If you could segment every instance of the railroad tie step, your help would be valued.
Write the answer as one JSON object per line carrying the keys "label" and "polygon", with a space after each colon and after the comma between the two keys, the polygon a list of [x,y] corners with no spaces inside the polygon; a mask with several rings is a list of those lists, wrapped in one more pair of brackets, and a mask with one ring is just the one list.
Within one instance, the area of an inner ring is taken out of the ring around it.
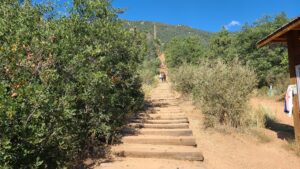
{"label": "railroad tie step", "polygon": [[119,156],[126,157],[145,158],[149,158],[170,159],[183,160],[198,161],[203,161],[204,159],[203,155],[202,154],[196,147],[186,146],[181,146],[161,145],[151,145],[131,144],[125,144],[123,145],[117,146],[112,149],[113,153]]}
{"label": "railroad tie step", "polygon": [[182,123],[189,123],[188,119],[182,119],[166,120],[160,120],[162,119],[155,120],[147,119],[149,120],[145,119],[133,119],[132,122],[135,123],[140,123],[155,124],[167,124]]}
{"label": "railroad tie step", "polygon": [[155,129],[143,128],[139,129],[133,128],[123,128],[122,131],[123,134],[126,135],[145,135],[162,136],[191,136],[193,135],[192,130],[188,129]]}
{"label": "railroad tie step", "polygon": [[145,129],[140,129],[138,132],[143,135],[152,135],[169,136],[191,136],[193,135],[192,130],[188,129],[149,129],[143,128]]}
{"label": "railroad tie step", "polygon": [[175,114],[174,112],[174,114],[170,113],[165,113],[161,114],[157,113],[153,114],[142,113],[137,117],[143,117],[141,118],[145,117],[145,118],[160,119],[168,118],[171,119],[169,118],[177,119],[182,118],[186,118],[186,115],[182,113]]}
{"label": "railroad tie step", "polygon": [[190,136],[176,136],[178,137],[172,136],[161,136],[143,135],[140,135],[136,136],[126,136],[122,138],[122,142],[125,144],[143,144],[162,145],[173,145],[190,146],[196,146],[196,142],[194,137]]}
{"label": "railroad tie step", "polygon": [[175,110],[177,111],[173,110],[156,110],[152,112],[154,113],[167,114],[183,114],[182,111],[179,111]]}
{"label": "railroad tie step", "polygon": [[127,125],[129,126],[127,127],[140,128],[150,128],[165,129],[174,129],[183,128],[181,129],[185,128],[189,128],[189,124],[188,123],[184,123],[168,124],[153,124],[137,123],[131,123]]}
{"label": "railroad tie step", "polygon": [[147,119],[158,120],[176,120],[185,119],[189,119],[185,116],[168,116],[159,115],[155,116],[151,116],[147,117]]}

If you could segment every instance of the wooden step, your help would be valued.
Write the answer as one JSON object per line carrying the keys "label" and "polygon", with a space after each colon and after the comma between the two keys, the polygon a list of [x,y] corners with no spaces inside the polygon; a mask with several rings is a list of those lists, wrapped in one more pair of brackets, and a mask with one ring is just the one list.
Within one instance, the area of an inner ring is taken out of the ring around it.
{"label": "wooden step", "polygon": [[150,114],[154,114],[167,115],[183,115],[185,114],[181,111],[153,111],[155,112],[151,112]]}
{"label": "wooden step", "polygon": [[185,116],[174,116],[176,115],[172,116],[167,115],[169,116],[156,115],[158,116],[152,116],[148,117],[148,119],[157,120],[176,120],[185,119],[189,119]]}
{"label": "wooden step", "polygon": [[132,122],[135,123],[139,123],[154,124],[167,124],[182,123],[189,123],[188,119],[181,119],[167,120],[163,120],[159,119],[157,120],[137,119],[133,119]]}
{"label": "wooden step", "polygon": [[202,154],[196,147],[186,146],[181,146],[161,145],[151,145],[131,144],[122,144],[124,145],[117,146],[112,149],[113,153],[119,156],[131,157],[144,158],[152,158],[169,159],[184,160],[197,161],[201,161],[205,160]]}
{"label": "wooden step", "polygon": [[137,117],[143,118],[154,119],[165,119],[163,120],[170,119],[181,119],[186,118],[186,115],[182,113],[174,114],[176,113],[172,114],[168,113],[167,115],[167,113],[163,114],[159,114],[158,113],[154,114],[141,114]]}
{"label": "wooden step", "polygon": [[169,136],[191,136],[193,135],[192,130],[188,129],[155,129],[143,128],[139,129],[133,128],[123,128],[122,131],[123,134],[128,136],[129,135],[140,135],[138,134],[145,135],[152,135]]}
{"label": "wooden step", "polygon": [[136,136],[126,136],[122,138],[122,142],[126,144],[145,144],[164,145],[174,145],[191,146],[196,146],[196,142],[194,137],[190,136],[176,136],[178,137],[170,136],[159,136],[143,135],[140,135]]}
{"label": "wooden step", "polygon": [[181,112],[183,111],[179,108],[175,108],[163,107],[154,107],[154,109],[152,110],[159,111],[166,111],[164,112],[168,111],[166,112],[173,112],[171,111],[176,112]]}
{"label": "wooden step", "polygon": [[144,128],[139,130],[138,129],[138,133],[145,135],[153,135],[170,136],[191,136],[193,135],[192,130],[188,129],[150,129]]}
{"label": "wooden step", "polygon": [[140,128],[150,128],[165,129],[175,129],[182,128],[180,129],[189,128],[189,124],[188,123],[184,123],[168,124],[151,124],[135,123],[131,123],[127,125],[129,126],[127,127]]}
{"label": "wooden step", "polygon": [[153,120],[183,120],[183,119],[187,120],[189,119],[185,116],[169,116],[155,115],[155,116],[153,115],[151,116],[138,116],[137,119]]}

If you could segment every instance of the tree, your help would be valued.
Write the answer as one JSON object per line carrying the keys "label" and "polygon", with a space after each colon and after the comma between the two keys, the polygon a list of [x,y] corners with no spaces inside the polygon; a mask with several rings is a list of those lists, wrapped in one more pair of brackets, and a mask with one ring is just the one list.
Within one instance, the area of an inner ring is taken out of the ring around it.
{"label": "tree", "polygon": [[287,63],[283,61],[287,58],[287,51],[285,47],[279,44],[272,45],[259,49],[256,48],[256,43],[263,38],[281,26],[289,21],[286,16],[286,15],[282,13],[275,17],[274,18],[270,17],[265,17],[259,20],[252,25],[245,25],[242,30],[242,31],[238,33],[234,45],[236,49],[237,55],[239,56],[240,60],[254,68],[258,76],[259,82],[259,86],[267,85],[266,76],[271,73],[276,74],[284,72],[287,72]]}
{"label": "tree", "polygon": [[195,37],[190,37],[186,38],[175,38],[168,43],[165,50],[166,52],[166,62],[170,68],[175,67],[177,67],[183,64],[184,62],[189,63],[196,63],[199,58],[203,57],[205,49],[199,38]]}
{"label": "tree", "polygon": [[231,61],[236,57],[234,53],[235,53],[235,49],[233,46],[233,45],[235,38],[235,34],[229,32],[223,27],[220,32],[217,33],[213,35],[209,42],[209,49],[207,54],[209,58],[221,58],[225,61]]}
{"label": "tree", "polygon": [[259,87],[272,84],[272,82],[268,80],[272,75],[272,79],[276,78],[276,74],[281,74],[277,77],[282,79],[282,73],[287,73],[287,52],[286,48],[279,44],[272,45],[259,49],[256,48],[256,43],[263,38],[281,26],[289,21],[289,20],[283,12],[275,17],[266,16],[260,19],[256,22],[251,25],[247,24],[244,25],[241,31],[237,32],[229,32],[224,28],[219,32],[213,35],[209,43],[209,49],[206,55],[210,58],[220,58],[227,62],[231,62],[237,57],[244,65],[248,65],[254,69],[257,74],[259,81]]}

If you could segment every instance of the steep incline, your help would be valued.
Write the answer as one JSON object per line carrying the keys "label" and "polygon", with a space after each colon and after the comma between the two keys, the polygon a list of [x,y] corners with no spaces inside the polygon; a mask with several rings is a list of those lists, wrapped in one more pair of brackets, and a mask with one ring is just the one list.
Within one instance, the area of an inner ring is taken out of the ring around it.
{"label": "steep incline", "polygon": [[123,144],[120,145],[113,148],[113,152],[116,154],[127,157],[156,158],[183,160],[193,160],[202,161],[203,157],[199,150],[196,147],[196,142],[189,127],[189,122],[185,114],[181,111],[175,98],[171,92],[170,87],[168,83],[160,83],[157,88],[153,91],[151,99],[153,106],[146,112],[141,114],[132,120],[125,132],[127,135],[122,140]]}
{"label": "steep incline", "polygon": [[113,147],[111,151],[119,157],[115,162],[103,164],[99,167],[102,169],[122,169],[120,168],[138,169],[142,168],[147,169],[176,168],[199,169],[203,168],[202,162],[204,158],[199,148],[198,148],[192,131],[189,127],[189,120],[178,105],[178,101],[172,93],[169,82],[159,83],[157,87],[152,92],[150,103],[151,102],[152,106],[148,110],[138,115],[137,117],[133,118],[131,122],[124,131],[125,135],[122,140],[122,144]]}

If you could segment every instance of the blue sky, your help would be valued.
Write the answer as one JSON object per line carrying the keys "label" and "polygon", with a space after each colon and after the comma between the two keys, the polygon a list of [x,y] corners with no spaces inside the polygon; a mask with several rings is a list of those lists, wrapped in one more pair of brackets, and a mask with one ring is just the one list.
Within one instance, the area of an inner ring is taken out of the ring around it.
{"label": "blue sky", "polygon": [[219,31],[223,25],[229,30],[234,31],[239,30],[244,23],[253,23],[258,19],[266,15],[274,16],[281,12],[285,12],[289,18],[293,18],[300,15],[300,0],[204,0],[132,0],[113,0],[113,7],[122,8],[126,9],[126,13],[118,15],[121,19],[155,21],[175,25],[180,24],[192,27],[213,32]]}

